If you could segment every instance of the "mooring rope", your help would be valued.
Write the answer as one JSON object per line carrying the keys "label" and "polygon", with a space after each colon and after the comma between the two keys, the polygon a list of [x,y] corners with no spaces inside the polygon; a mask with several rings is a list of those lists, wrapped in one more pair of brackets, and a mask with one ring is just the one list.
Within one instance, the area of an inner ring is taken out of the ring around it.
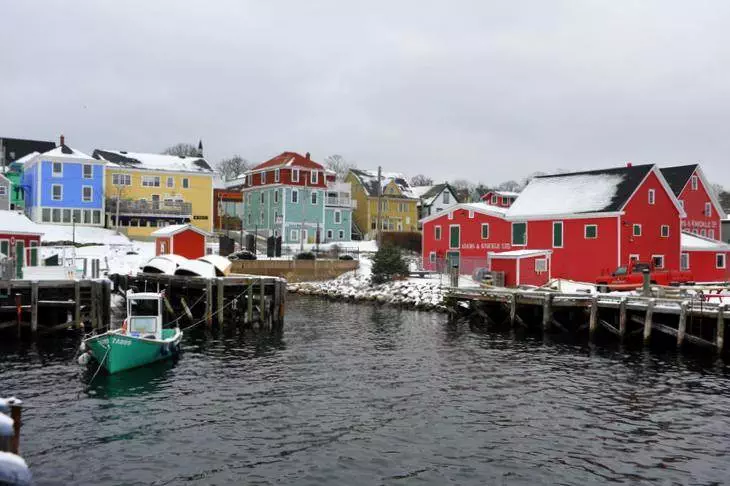
{"label": "mooring rope", "polygon": [[[235,296],[229,302],[219,309],[211,314],[188,326],[180,329],[182,331],[190,329],[199,325],[207,321],[209,317],[211,318],[235,303],[236,299],[237,299],[245,294],[249,291],[253,289],[254,283],[251,283],[248,288]],[[203,296],[204,295],[208,292],[204,292]]]}

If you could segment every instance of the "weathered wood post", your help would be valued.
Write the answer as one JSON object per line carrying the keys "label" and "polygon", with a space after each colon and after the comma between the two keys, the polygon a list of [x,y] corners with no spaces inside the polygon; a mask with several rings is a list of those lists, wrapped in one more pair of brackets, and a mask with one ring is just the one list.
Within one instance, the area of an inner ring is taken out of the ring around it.
{"label": "weathered wood post", "polygon": [[18,292],[15,295],[16,317],[17,321],[17,336],[20,340],[22,331],[21,327],[22,319],[22,294]]}
{"label": "weathered wood post", "polygon": [[263,326],[266,322],[266,309],[265,286],[265,278],[260,278],[259,282],[260,286],[259,291],[259,306],[260,310],[259,315],[260,324]]}
{"label": "weathered wood post", "polygon": [[81,302],[80,282],[77,280],[75,280],[74,285],[74,322],[76,326],[81,327],[81,312],[80,310],[81,306]]}
{"label": "weathered wood post", "polygon": [[205,313],[206,323],[209,328],[212,327],[213,302],[213,290],[212,279],[208,278],[206,281],[206,309]]}
{"label": "weathered wood post", "polygon": [[715,343],[717,351],[721,353],[723,351],[724,343],[724,330],[725,332],[724,315],[727,307],[727,303],[721,303],[718,307],[717,325],[716,332],[716,338]]}
{"label": "weathered wood post", "polygon": [[91,321],[92,329],[98,329],[99,325],[97,318],[98,317],[98,313],[97,309],[99,296],[98,297],[97,287],[95,282],[90,282],[91,288],[90,317]]}
{"label": "weathered wood post", "polygon": [[643,284],[642,289],[642,293],[644,297],[651,297],[652,295],[651,288],[650,273],[649,269],[646,268],[642,270]]}
{"label": "weathered wood post", "polygon": [[278,279],[275,279],[274,284],[274,295],[273,320],[277,326],[280,319],[280,302],[281,294],[280,296],[281,288],[280,283]]}
{"label": "weathered wood post", "polygon": [[589,324],[589,338],[593,340],[598,324],[598,297],[594,294],[591,299],[590,309]]}
{"label": "weathered wood post", "polygon": [[224,296],[225,298],[224,289],[224,278],[217,278],[217,290],[216,288],[217,296],[217,321],[220,327],[224,322]]}
{"label": "weathered wood post", "polygon": [[247,292],[247,321],[249,325],[253,326],[253,298],[254,284],[254,280],[247,280],[248,287]]}
{"label": "weathered wood post", "polygon": [[652,328],[653,312],[656,301],[657,300],[653,298],[648,301],[645,317],[643,335],[643,340],[645,345],[649,344],[651,335]]}
{"label": "weathered wood post", "polygon": [[626,308],[627,304],[627,298],[623,297],[620,301],[619,306],[619,336],[622,341],[625,337],[626,333],[627,319],[627,312]]}
{"label": "weathered wood post", "polygon": [[32,281],[31,284],[31,330],[34,335],[38,332],[38,311],[39,289],[38,281]]}
{"label": "weathered wood post", "polygon": [[687,301],[683,301],[680,305],[680,310],[678,330],[677,337],[677,346],[680,347],[682,346],[685,338],[686,332]]}
{"label": "weathered wood post", "polygon": [[543,316],[542,322],[543,330],[546,331],[549,329],[552,318],[552,307],[553,293],[547,293],[544,295],[543,308]]}
{"label": "weathered wood post", "polygon": [[517,298],[516,293],[512,293],[510,296],[510,300],[509,317],[510,324],[513,328],[515,326],[516,318]]}

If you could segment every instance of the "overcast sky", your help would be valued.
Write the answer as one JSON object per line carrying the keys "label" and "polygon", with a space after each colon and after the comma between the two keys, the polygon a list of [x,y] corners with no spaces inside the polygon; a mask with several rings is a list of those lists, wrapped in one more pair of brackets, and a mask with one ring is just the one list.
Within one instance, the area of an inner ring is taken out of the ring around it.
{"label": "overcast sky", "polygon": [[730,2],[693,0],[454,1],[224,1],[150,0],[36,1],[0,0],[0,136],[53,139],[63,132],[70,146],[86,151],[101,148],[157,152],[177,142],[204,142],[206,155],[213,162],[236,153],[257,163],[286,150],[311,152],[316,161],[336,152],[366,169],[380,164],[387,170],[427,174],[437,180],[462,178],[494,184],[539,170],[584,169],[647,162],[666,165],[702,162],[710,179],[730,187]]}

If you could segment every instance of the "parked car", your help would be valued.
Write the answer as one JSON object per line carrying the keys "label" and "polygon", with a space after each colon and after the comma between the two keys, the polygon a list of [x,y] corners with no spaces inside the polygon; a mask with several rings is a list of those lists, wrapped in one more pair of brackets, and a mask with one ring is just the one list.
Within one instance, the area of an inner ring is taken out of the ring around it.
{"label": "parked car", "polygon": [[693,279],[691,272],[656,269],[654,263],[640,262],[633,260],[626,266],[621,266],[609,275],[601,275],[595,280],[599,292],[603,292],[611,290],[627,290],[633,288],[637,288],[643,284],[643,272],[648,269],[651,284],[666,285],[677,285],[691,283]]}
{"label": "parked car", "polygon": [[257,256],[253,253],[246,250],[242,250],[228,255],[228,259],[232,261],[235,260],[257,260]]}

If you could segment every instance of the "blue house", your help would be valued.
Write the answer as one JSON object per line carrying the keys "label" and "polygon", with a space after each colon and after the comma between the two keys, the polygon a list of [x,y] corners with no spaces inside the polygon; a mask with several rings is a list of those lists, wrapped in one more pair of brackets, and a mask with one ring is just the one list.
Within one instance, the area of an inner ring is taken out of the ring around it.
{"label": "blue house", "polygon": [[75,224],[103,226],[105,205],[105,163],[66,145],[62,137],[59,147],[36,156],[25,163],[22,182],[25,198],[25,213],[33,221],[38,223]]}

